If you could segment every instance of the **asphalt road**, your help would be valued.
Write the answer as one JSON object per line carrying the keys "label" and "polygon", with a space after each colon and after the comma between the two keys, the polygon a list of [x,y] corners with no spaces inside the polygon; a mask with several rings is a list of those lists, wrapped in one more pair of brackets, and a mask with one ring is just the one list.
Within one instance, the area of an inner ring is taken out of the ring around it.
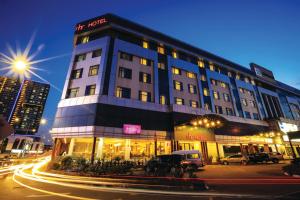
{"label": "asphalt road", "polygon": [[[0,177],[0,199],[6,200],[40,199],[44,200],[69,199],[80,199],[119,200],[137,200],[150,199],[179,200],[186,199],[210,199],[208,200],[220,199],[300,199],[300,179],[291,178],[283,176],[280,170],[282,165],[277,165],[236,166],[206,166],[204,171],[198,172],[198,176],[204,179],[211,188],[205,191],[181,193],[158,191],[141,190],[132,190],[128,188],[100,187],[102,186],[88,185],[84,186],[80,184],[72,186],[66,185],[62,182],[55,184],[47,182],[42,182],[28,179],[21,176],[15,176],[17,183],[13,180],[13,174]],[[31,175],[31,169],[23,171]]]}

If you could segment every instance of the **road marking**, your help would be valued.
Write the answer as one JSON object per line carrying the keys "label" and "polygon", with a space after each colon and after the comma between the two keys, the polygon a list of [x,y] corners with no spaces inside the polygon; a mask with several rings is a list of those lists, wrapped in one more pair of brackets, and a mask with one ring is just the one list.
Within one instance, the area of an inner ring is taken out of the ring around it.
{"label": "road marking", "polygon": [[[42,197],[48,197],[53,196],[55,195],[45,194],[38,194],[34,195],[31,195],[25,196],[29,198]],[[68,195],[71,193],[60,193],[63,194]]]}

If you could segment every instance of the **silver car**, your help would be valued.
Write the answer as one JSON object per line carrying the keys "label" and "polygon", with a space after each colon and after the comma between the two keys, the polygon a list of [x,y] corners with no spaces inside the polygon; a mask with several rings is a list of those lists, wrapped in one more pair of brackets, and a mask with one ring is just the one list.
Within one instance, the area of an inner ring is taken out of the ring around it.
{"label": "silver car", "polygon": [[248,157],[241,154],[236,154],[234,155],[228,156],[224,158],[221,158],[220,161],[222,164],[227,165],[235,163],[238,163],[243,165],[247,165],[249,161],[249,158]]}

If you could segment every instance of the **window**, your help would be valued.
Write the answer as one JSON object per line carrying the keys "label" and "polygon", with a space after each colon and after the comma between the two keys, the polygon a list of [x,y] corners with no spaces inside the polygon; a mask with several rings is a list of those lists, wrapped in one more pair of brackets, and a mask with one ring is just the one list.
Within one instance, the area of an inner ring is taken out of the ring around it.
{"label": "window", "polygon": [[183,86],[182,82],[180,82],[175,80],[173,81],[174,87],[175,90],[183,91]]}
{"label": "window", "polygon": [[245,99],[241,99],[243,105],[245,106],[249,105],[247,103],[247,100]]}
{"label": "window", "polygon": [[121,67],[119,67],[119,72],[118,76],[121,78],[131,79],[132,77],[132,70],[127,68]]}
{"label": "window", "polygon": [[94,76],[98,75],[99,65],[93,65],[95,66],[91,66],[89,69],[89,76]]}
{"label": "window", "polygon": [[166,103],[166,97],[164,95],[160,95],[160,104],[165,105]]}
{"label": "window", "polygon": [[204,68],[204,66],[205,66],[203,61],[202,60],[198,60],[198,65],[200,68]]}
{"label": "window", "polygon": [[198,108],[198,102],[193,100],[190,100],[190,106],[194,108]]}
{"label": "window", "polygon": [[240,80],[240,75],[238,74],[236,74],[236,79],[239,80]]}
{"label": "window", "polygon": [[140,91],[139,92],[139,100],[145,102],[151,102],[151,93],[150,92]]}
{"label": "window", "polygon": [[125,60],[132,61],[133,60],[133,56],[129,54],[122,52],[120,52],[120,58]]}
{"label": "window", "polygon": [[252,78],[251,83],[253,85],[255,85],[255,82]]}
{"label": "window", "polygon": [[215,106],[215,112],[218,114],[223,114],[223,111],[221,106]]}
{"label": "window", "polygon": [[184,105],[184,99],[175,97],[174,99],[175,103],[175,104],[180,105]]}
{"label": "window", "polygon": [[242,93],[244,93],[244,89],[243,88],[239,88],[240,93],[244,94]]}
{"label": "window", "polygon": [[217,91],[213,91],[214,100],[215,99],[220,99],[219,94]]}
{"label": "window", "polygon": [[85,91],[85,95],[94,95],[95,93],[96,85],[90,85],[88,86],[87,86]]}
{"label": "window", "polygon": [[249,83],[249,78],[245,77],[244,80],[246,83]]}
{"label": "window", "polygon": [[143,48],[148,49],[149,47],[149,46],[148,42],[144,41],[143,40],[143,45],[142,43]]}
{"label": "window", "polygon": [[75,69],[77,70],[73,70],[71,74],[71,79],[78,79],[82,77],[82,73],[83,69]]}
{"label": "window", "polygon": [[256,106],[255,102],[253,100],[249,100],[249,102],[250,106],[255,108]]}
{"label": "window", "polygon": [[209,65],[209,69],[212,71],[215,71],[215,67],[211,62]]}
{"label": "window", "polygon": [[85,44],[83,43],[88,43],[89,41],[89,36],[85,36],[81,38],[81,42],[79,43]]}
{"label": "window", "polygon": [[181,75],[181,70],[179,68],[173,67],[172,68],[172,73],[177,75]]}
{"label": "window", "polygon": [[254,96],[253,95],[252,91],[247,90],[247,94],[250,96]]}
{"label": "window", "polygon": [[101,56],[102,52],[102,49],[97,49],[99,50],[94,50],[92,53],[92,58],[93,58]]}
{"label": "window", "polygon": [[197,89],[195,85],[189,84],[188,85],[188,89],[189,93],[194,94],[198,93],[197,92]]}
{"label": "window", "polygon": [[145,83],[149,83],[150,85],[151,81],[151,75],[143,72],[139,72],[139,81]]}
{"label": "window", "polygon": [[131,90],[130,88],[118,87],[117,86],[116,93],[116,97],[121,98],[130,98],[131,94]]}
{"label": "window", "polygon": [[158,66],[159,69],[165,70],[165,63],[160,63],[159,61]]}
{"label": "window", "polygon": [[226,108],[226,114],[232,116],[233,116],[233,110],[230,108]]}
{"label": "window", "polygon": [[229,102],[230,102],[230,98],[229,94],[225,93],[223,94],[224,100],[224,101]]}
{"label": "window", "polygon": [[245,112],[245,117],[249,119],[251,119],[251,115],[250,112],[245,111],[244,114]]}
{"label": "window", "polygon": [[205,75],[201,75],[201,81],[206,81],[206,76]]}
{"label": "window", "polygon": [[178,58],[177,52],[175,51],[173,51],[172,54],[173,58]]}
{"label": "window", "polygon": [[85,61],[84,60],[86,59],[86,54],[79,54],[81,55],[76,55],[75,58],[75,62]]}
{"label": "window", "polygon": [[68,89],[66,98],[73,98],[78,96],[79,88],[72,88]]}
{"label": "window", "polygon": [[226,88],[226,83],[222,82],[220,82],[220,86],[223,88]]}
{"label": "window", "polygon": [[208,103],[205,103],[204,105],[204,109],[208,111],[209,109],[210,111],[210,107]]}
{"label": "window", "polygon": [[158,53],[163,54],[165,54],[165,49],[163,47],[159,46],[157,48]]}
{"label": "window", "polygon": [[188,78],[195,78],[197,76],[195,74],[191,72],[187,72],[186,74]]}
{"label": "window", "polygon": [[205,96],[209,96],[209,92],[207,88],[204,88],[203,91],[203,95]]}
{"label": "window", "polygon": [[253,119],[258,120],[259,120],[259,116],[258,113],[253,113]]}
{"label": "window", "polygon": [[228,77],[232,77],[232,73],[230,71],[227,73]]}
{"label": "window", "polygon": [[211,84],[215,86],[217,86],[217,81],[213,79],[211,79]]}
{"label": "window", "polygon": [[145,65],[147,65],[147,59],[143,58],[140,59],[140,64]]}

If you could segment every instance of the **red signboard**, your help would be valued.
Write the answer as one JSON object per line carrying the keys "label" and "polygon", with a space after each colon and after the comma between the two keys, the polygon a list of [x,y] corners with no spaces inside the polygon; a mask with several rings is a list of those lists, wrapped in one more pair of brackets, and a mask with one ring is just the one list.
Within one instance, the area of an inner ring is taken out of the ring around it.
{"label": "red signboard", "polygon": [[100,18],[92,19],[92,20],[77,24],[75,28],[76,29],[75,32],[77,33],[90,30],[100,26],[109,22],[108,21],[105,17],[98,17]]}
{"label": "red signboard", "polygon": [[123,133],[126,134],[140,134],[141,132],[141,125],[140,125],[124,124],[123,127]]}

